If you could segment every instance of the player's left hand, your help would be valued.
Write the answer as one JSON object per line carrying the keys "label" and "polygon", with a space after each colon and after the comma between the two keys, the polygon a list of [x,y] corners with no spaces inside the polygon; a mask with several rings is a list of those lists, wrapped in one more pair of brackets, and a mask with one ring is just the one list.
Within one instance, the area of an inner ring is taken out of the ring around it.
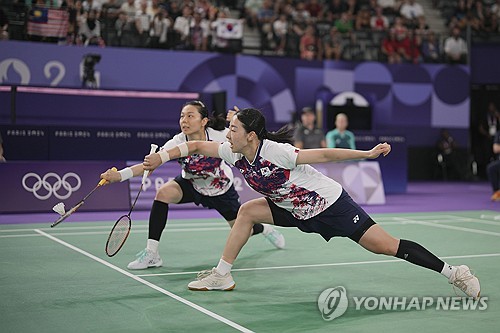
{"label": "player's left hand", "polygon": [[386,141],[385,143],[381,143],[377,145],[369,151],[369,155],[368,158],[370,159],[374,159],[378,157],[382,154],[383,156],[387,156],[390,152],[391,150],[391,146]]}

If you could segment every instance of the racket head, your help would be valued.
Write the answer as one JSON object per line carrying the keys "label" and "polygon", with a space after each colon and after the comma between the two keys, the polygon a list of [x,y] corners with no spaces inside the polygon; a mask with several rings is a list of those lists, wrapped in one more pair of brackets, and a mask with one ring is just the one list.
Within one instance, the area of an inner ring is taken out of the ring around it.
{"label": "racket head", "polygon": [[123,215],[117,220],[112,229],[108,237],[106,244],[105,251],[108,256],[112,257],[118,253],[124,244],[128,237],[130,233],[131,225],[131,220],[129,215]]}
{"label": "racket head", "polygon": [[58,218],[55,222],[51,224],[51,227],[55,227],[56,226],[60,223],[62,222],[66,219],[80,207],[82,206],[84,202],[82,201],[80,202],[69,210],[64,214]]}

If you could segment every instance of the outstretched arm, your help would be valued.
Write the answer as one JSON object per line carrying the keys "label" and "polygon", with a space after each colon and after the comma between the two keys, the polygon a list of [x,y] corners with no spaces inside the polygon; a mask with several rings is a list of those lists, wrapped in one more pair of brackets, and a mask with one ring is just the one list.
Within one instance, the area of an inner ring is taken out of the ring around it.
{"label": "outstretched arm", "polygon": [[330,162],[337,162],[350,160],[369,159],[374,159],[381,155],[385,156],[391,152],[391,146],[387,143],[380,143],[370,150],[365,151],[348,149],[336,148],[312,149],[308,149],[300,150],[295,164],[306,164]]}
{"label": "outstretched arm", "polygon": [[163,150],[157,153],[155,153],[145,156],[143,164],[144,170],[153,170],[164,163],[170,160],[176,159],[194,154],[200,154],[209,157],[219,157],[218,150],[220,144],[219,142],[205,141],[191,141],[189,142],[183,143],[167,151]]}
{"label": "outstretched arm", "polygon": [[[101,174],[100,178],[102,179],[106,179],[108,182],[112,183],[119,182],[125,180],[129,178],[135,177],[143,174],[144,171],[142,163],[131,166],[131,167],[123,169],[119,171],[115,169],[109,169],[105,172]],[[127,175],[124,180],[122,173],[123,173],[125,169],[130,169],[131,173],[131,174]]]}

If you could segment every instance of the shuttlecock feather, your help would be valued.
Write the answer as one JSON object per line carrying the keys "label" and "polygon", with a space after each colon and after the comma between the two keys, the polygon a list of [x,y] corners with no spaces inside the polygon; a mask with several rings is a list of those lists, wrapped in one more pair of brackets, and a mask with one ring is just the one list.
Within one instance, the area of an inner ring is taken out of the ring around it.
{"label": "shuttlecock feather", "polygon": [[65,207],[64,203],[60,202],[61,203],[56,204],[53,208],[54,211],[61,215],[64,215],[65,213]]}

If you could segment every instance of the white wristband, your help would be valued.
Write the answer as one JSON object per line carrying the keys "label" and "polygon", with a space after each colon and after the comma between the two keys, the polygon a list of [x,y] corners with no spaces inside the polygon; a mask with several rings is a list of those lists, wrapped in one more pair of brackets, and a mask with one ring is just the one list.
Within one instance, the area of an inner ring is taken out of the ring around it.
{"label": "white wristband", "polygon": [[170,158],[168,152],[165,150],[161,150],[161,151],[157,153],[159,154],[163,165],[163,163],[165,163],[170,160]]}
{"label": "white wristband", "polygon": [[123,169],[119,171],[118,171],[121,177],[121,179],[120,181],[122,182],[129,179],[133,177],[133,170],[129,167]]}
{"label": "white wristband", "polygon": [[180,157],[184,157],[188,156],[189,152],[188,146],[186,142],[184,142],[176,146],[179,148],[180,152]]}

